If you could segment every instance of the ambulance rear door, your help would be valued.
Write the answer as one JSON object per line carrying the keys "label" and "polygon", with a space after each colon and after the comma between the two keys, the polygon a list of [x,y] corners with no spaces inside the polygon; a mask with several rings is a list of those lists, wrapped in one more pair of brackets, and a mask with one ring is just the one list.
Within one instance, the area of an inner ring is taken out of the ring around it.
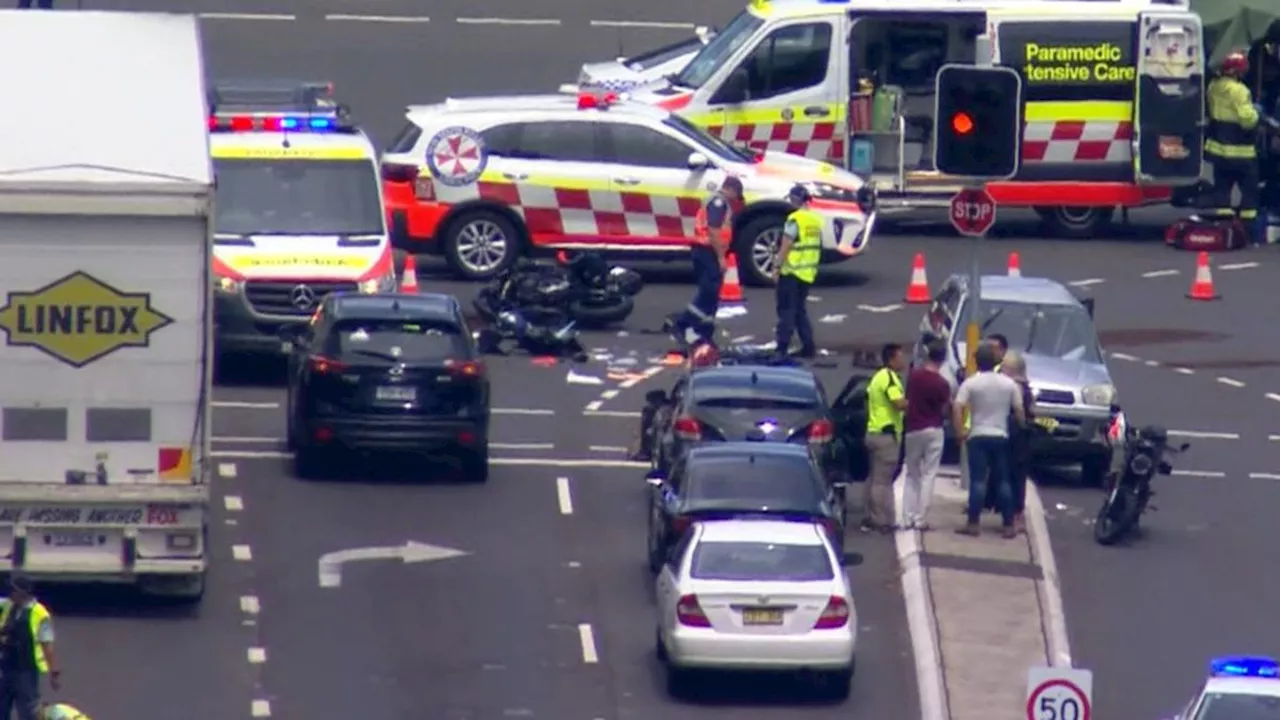
{"label": "ambulance rear door", "polygon": [[1194,12],[1161,9],[1139,13],[1138,21],[1138,45],[1133,138],[1136,181],[1140,184],[1163,185],[1193,184],[1200,179],[1205,120],[1204,107],[1204,52],[1201,20]]}

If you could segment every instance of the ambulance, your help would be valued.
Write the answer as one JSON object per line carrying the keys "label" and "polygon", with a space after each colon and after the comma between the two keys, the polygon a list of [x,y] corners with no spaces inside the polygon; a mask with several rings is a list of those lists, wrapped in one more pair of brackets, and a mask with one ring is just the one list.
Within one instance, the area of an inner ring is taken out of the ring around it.
{"label": "ambulance", "polygon": [[[691,57],[681,71],[661,77],[627,75],[629,98],[672,110],[726,140],[760,150],[786,151],[844,166],[876,183],[883,218],[895,212],[944,207],[962,184],[933,170],[936,72],[945,64],[1003,65],[1021,74],[1024,102],[1020,168],[1012,179],[987,185],[1000,206],[1035,209],[1055,237],[1094,237],[1120,209],[1168,202],[1174,188],[1194,184],[1200,176],[1204,72],[1201,21],[1184,3],[1134,0],[755,0]],[[613,76],[599,63],[585,66],[578,85],[560,88],[577,92],[583,83],[609,85]]]}
{"label": "ambulance", "polygon": [[265,82],[218,83],[209,92],[211,151],[217,183],[217,199],[212,267],[214,278],[216,337],[218,353],[277,354],[284,350],[279,334],[281,326],[307,322],[325,296],[335,291],[386,292],[396,289],[394,263],[386,229],[376,151],[367,136],[352,122],[345,107],[335,102],[331,83]]}

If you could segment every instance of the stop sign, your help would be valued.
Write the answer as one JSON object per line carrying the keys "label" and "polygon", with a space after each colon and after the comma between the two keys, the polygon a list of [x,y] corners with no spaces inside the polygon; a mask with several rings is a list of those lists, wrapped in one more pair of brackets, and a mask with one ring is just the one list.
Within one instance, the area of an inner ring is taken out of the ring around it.
{"label": "stop sign", "polygon": [[995,201],[985,189],[975,189],[967,188],[959,191],[952,198],[950,204],[951,222],[959,233],[966,236],[983,236],[994,226],[996,211]]}

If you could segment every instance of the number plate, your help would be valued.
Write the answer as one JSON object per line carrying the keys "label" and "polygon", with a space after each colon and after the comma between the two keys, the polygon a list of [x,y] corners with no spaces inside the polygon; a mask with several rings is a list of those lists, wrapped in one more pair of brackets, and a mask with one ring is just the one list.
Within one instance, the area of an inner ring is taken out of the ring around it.
{"label": "number plate", "polygon": [[1059,425],[1059,421],[1050,417],[1035,417],[1035,423],[1045,429],[1051,432],[1057,429]]}
{"label": "number plate", "polygon": [[776,609],[762,608],[744,609],[742,615],[744,625],[781,625],[783,621],[783,611]]}
{"label": "number plate", "polygon": [[412,402],[416,400],[416,388],[404,386],[381,386],[376,389],[375,396],[377,400],[385,401]]}
{"label": "number plate", "polygon": [[97,537],[95,533],[89,532],[68,531],[51,533],[48,543],[56,547],[93,547],[97,545]]}

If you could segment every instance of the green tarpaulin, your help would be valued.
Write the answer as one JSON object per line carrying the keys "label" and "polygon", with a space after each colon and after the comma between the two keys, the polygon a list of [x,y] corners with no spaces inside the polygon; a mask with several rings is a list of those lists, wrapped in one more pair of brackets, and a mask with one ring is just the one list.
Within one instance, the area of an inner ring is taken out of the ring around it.
{"label": "green tarpaulin", "polygon": [[1246,51],[1256,41],[1263,38],[1271,24],[1280,18],[1280,0],[1193,0],[1190,7],[1201,16],[1205,33],[1207,46],[1211,52],[1210,67],[1214,66],[1221,61],[1226,54],[1234,50]]}

